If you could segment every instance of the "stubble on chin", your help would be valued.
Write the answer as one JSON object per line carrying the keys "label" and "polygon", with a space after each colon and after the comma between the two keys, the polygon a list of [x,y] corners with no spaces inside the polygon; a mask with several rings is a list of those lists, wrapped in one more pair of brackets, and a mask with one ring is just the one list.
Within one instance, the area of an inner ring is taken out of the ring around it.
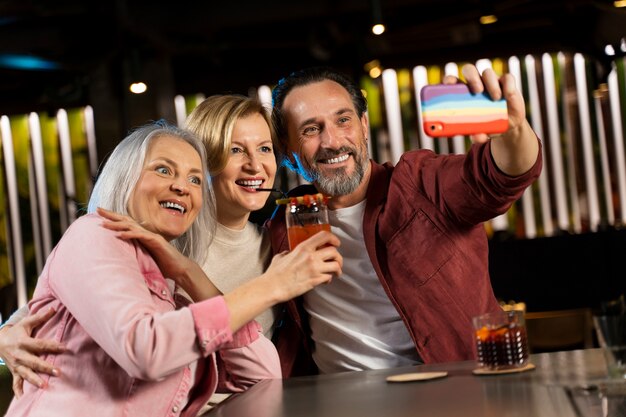
{"label": "stubble on chin", "polygon": [[[316,155],[313,161],[306,161],[304,165],[306,165],[305,171],[309,181],[314,183],[319,192],[331,196],[339,196],[351,194],[357,190],[364,178],[366,169],[369,159],[367,151],[362,152],[358,149],[347,147],[343,147],[333,152],[321,152]],[[350,153],[354,159],[354,165],[353,172],[348,172],[348,168],[344,166],[338,167],[333,167],[332,164],[322,164],[316,161],[332,158],[342,153]]]}
{"label": "stubble on chin", "polygon": [[350,194],[357,189],[364,177],[364,170],[362,164],[357,164],[353,173],[350,175],[345,167],[323,170],[315,169],[315,182],[316,186],[321,193],[332,196],[338,196]]}

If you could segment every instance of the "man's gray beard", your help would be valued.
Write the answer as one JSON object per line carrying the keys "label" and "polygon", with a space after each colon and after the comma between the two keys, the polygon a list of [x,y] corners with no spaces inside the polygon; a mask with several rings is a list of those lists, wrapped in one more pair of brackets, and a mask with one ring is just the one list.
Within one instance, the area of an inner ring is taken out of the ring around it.
{"label": "man's gray beard", "polygon": [[338,196],[350,194],[355,191],[362,182],[365,172],[365,165],[359,162],[355,167],[355,171],[353,175],[349,176],[346,172],[346,168],[339,168],[335,169],[333,174],[327,176],[316,170],[314,174],[315,176],[315,184],[317,188],[321,193],[332,196]]}

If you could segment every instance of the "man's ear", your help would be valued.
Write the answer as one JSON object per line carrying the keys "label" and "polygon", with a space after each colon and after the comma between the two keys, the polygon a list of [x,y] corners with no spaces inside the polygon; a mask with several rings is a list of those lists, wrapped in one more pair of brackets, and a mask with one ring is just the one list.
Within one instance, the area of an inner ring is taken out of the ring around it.
{"label": "man's ear", "polygon": [[369,128],[369,120],[367,112],[364,112],[360,119],[361,124],[362,128],[363,135],[368,141],[370,131]]}

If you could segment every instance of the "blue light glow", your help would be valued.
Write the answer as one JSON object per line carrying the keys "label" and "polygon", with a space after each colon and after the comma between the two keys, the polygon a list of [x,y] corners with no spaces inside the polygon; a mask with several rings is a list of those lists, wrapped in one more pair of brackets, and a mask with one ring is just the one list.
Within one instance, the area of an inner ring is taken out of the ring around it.
{"label": "blue light glow", "polygon": [[0,54],[0,67],[28,70],[51,70],[58,69],[61,67],[58,63],[33,56],[10,54]]}

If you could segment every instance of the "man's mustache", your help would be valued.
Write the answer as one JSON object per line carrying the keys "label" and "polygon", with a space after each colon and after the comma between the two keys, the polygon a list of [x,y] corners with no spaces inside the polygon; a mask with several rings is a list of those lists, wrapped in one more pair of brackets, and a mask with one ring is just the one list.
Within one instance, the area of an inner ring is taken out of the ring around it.
{"label": "man's mustache", "polygon": [[330,159],[342,154],[348,153],[355,154],[356,152],[354,148],[352,148],[344,146],[336,150],[323,150],[315,154],[314,162],[323,159]]}

